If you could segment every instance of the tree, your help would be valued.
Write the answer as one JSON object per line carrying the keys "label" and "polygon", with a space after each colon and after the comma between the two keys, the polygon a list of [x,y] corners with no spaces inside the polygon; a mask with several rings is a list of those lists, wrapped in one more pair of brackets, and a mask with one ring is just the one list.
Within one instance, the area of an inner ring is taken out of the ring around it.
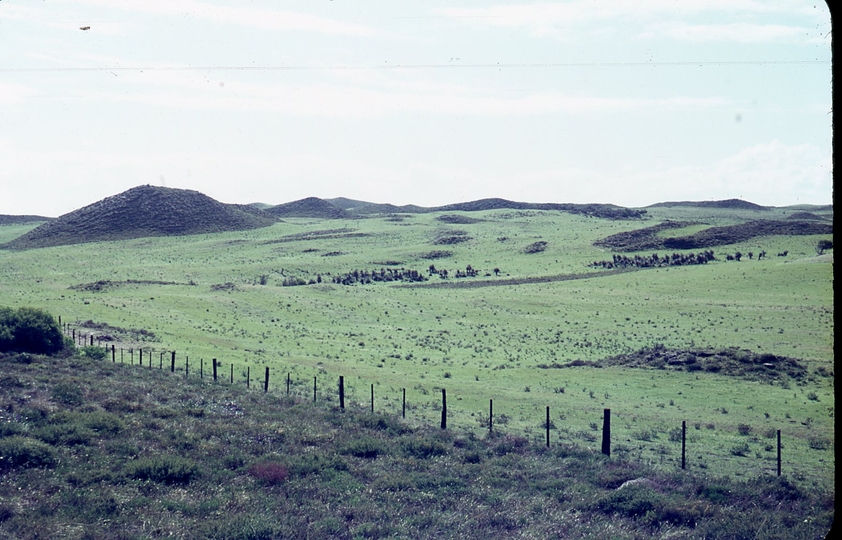
{"label": "tree", "polygon": [[40,309],[24,307],[15,311],[9,308],[0,308],[0,351],[14,351],[47,354],[58,352],[64,348],[64,339],[57,323],[50,314]]}
{"label": "tree", "polygon": [[825,250],[829,249],[833,249],[833,242],[830,240],[823,239],[825,240],[819,240],[816,248],[819,255],[823,254]]}

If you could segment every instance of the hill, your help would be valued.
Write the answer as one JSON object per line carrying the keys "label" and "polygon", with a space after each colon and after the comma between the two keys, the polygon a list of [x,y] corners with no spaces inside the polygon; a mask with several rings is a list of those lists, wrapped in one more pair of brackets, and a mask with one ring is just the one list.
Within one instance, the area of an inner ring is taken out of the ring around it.
{"label": "hill", "polygon": [[483,439],[450,429],[407,424],[397,415],[374,413],[355,403],[344,409],[322,392],[315,404],[306,386],[288,396],[273,378],[265,396],[262,377],[251,390],[241,380],[212,382],[209,373],[201,379],[193,361],[189,375],[180,356],[174,374],[169,361],[141,367],[103,356],[102,348],[92,347],[66,358],[0,353],[0,536],[4,538],[286,538],[608,538],[688,538],[820,538],[829,531],[834,511],[833,493],[799,486],[789,479],[761,473],[739,480],[647,464],[567,442],[545,443],[509,433],[502,421]]}
{"label": "hill", "polygon": [[278,218],[289,218],[293,217],[306,218],[335,219],[347,219],[352,218],[351,214],[345,210],[336,206],[325,200],[315,197],[310,197],[270,207],[265,211]]}
{"label": "hill", "polygon": [[669,221],[641,229],[618,233],[596,241],[593,245],[623,252],[643,251],[663,249],[701,249],[738,243],[755,237],[776,235],[795,236],[833,234],[833,224],[825,222],[812,220],[755,220],[740,224],[707,228],[694,234],[669,238],[658,236],[661,231],[685,227],[693,223]]}
{"label": "hill", "polygon": [[728,200],[706,201],[680,201],[655,203],[646,208],[669,207],[687,207],[733,209],[746,210],[767,211],[771,208],[739,199],[726,199]]}
{"label": "hill", "polygon": [[401,206],[385,203],[373,203],[343,198],[327,199],[329,203],[355,214],[367,215],[374,214],[407,213],[413,214],[456,211],[469,212],[504,209],[521,210],[543,210],[560,211],[609,219],[634,219],[642,217],[646,214],[646,210],[632,209],[609,204],[535,203],[526,203],[497,198],[490,198],[435,207],[424,207],[410,204]]}
{"label": "hill", "polygon": [[144,237],[189,235],[251,229],[268,226],[276,222],[274,217],[253,206],[224,204],[196,191],[146,185],[133,188],[61,216],[38,227],[0,247],[7,249],[28,249],[102,241],[121,240]]}
{"label": "hill", "polygon": [[54,219],[49,217],[30,215],[0,215],[0,226],[5,225],[12,225],[32,223],[47,221],[50,221]]}

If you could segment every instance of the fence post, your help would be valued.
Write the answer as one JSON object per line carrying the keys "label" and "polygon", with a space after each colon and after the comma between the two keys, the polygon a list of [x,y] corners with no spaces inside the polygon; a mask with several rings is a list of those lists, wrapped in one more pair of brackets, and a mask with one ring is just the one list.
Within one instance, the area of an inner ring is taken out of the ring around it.
{"label": "fence post", "polygon": [[233,361],[230,365],[230,384],[233,384],[233,374],[234,370]]}
{"label": "fence post", "polygon": [[546,405],[546,445],[549,449],[550,445],[550,407]]}
{"label": "fence post", "polygon": [[95,335],[91,334],[90,339],[90,346],[93,347],[94,345],[94,336]]}
{"label": "fence post", "polygon": [[603,431],[602,448],[602,453],[610,457],[610,409],[606,408],[604,411]]}
{"label": "fence post", "polygon": [[174,373],[175,369],[176,352],[174,351],[172,351],[171,356],[171,372]]}
{"label": "fence post", "polygon": [[373,414],[374,410],[374,385],[372,382],[371,387],[371,411]]}
{"label": "fence post", "polygon": [[203,358],[200,358],[200,379],[203,379]]}
{"label": "fence post", "polygon": [[121,365],[124,361],[124,350],[121,346]]}
{"label": "fence post", "polygon": [[493,399],[489,399],[489,420],[488,424],[489,436],[492,432],[493,426]]}
{"label": "fence post", "polygon": [[402,390],[402,418],[406,419],[405,418],[406,408],[406,390],[404,387]]}
{"label": "fence post", "polygon": [[116,363],[116,350],[115,345],[112,344],[111,348],[112,356],[112,363]]}
{"label": "fence post", "polygon": [[214,357],[212,360],[213,375],[213,379],[215,383],[217,380],[217,361]]}
{"label": "fence post", "polygon": [[781,431],[779,428],[776,433],[777,437],[777,476],[780,477],[781,475]]}
{"label": "fence post", "polygon": [[681,467],[683,471],[686,467],[686,421],[682,421],[682,448]]}
{"label": "fence post", "polygon": [[269,379],[269,368],[268,365],[265,369],[264,391],[264,393],[268,393]]}
{"label": "fence post", "polygon": [[143,350],[141,347],[139,350],[139,366],[142,367],[143,363],[142,359],[143,357]]}
{"label": "fence post", "polygon": [[77,343],[76,336],[76,330],[74,329],[72,329],[72,337],[75,345]]}
{"label": "fence post", "polygon": [[441,429],[446,429],[446,416],[447,412],[446,395],[446,390],[442,387],[442,402],[441,425]]}
{"label": "fence post", "polygon": [[247,373],[246,382],[247,388],[250,388],[250,366],[247,366]]}
{"label": "fence post", "polygon": [[159,369],[163,370],[163,356],[164,352],[163,351],[160,353],[159,362]]}
{"label": "fence post", "polygon": [[339,376],[339,395],[340,409],[344,410],[345,406],[345,400],[344,402],[345,397],[344,392],[344,376]]}
{"label": "fence post", "polygon": [[189,357],[186,356],[185,359],[185,377],[187,378],[189,374]]}
{"label": "fence post", "polygon": [[290,375],[289,371],[287,375],[286,388],[286,393],[288,397],[290,394]]}

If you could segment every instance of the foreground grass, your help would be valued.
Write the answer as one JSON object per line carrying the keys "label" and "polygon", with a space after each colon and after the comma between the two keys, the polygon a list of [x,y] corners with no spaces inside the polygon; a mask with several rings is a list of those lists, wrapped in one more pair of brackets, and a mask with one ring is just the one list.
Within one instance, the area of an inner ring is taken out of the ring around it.
{"label": "foreground grass", "polygon": [[492,437],[479,438],[466,431],[413,427],[390,415],[373,414],[351,405],[348,410],[228,384],[214,384],[176,374],[76,356],[60,358],[5,355],[0,360],[0,536],[12,538],[443,538],[534,538],[565,537],[620,538],[821,538],[828,532],[833,516],[834,492],[804,487],[798,482],[761,473],[741,479],[665,470],[615,456],[608,458],[586,447],[554,443],[550,449],[501,430]]}

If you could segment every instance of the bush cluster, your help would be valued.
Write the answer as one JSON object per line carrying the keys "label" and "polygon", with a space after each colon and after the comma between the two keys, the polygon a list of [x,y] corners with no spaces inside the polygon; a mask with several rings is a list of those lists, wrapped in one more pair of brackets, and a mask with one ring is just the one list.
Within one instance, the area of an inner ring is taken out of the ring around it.
{"label": "bush cluster", "polygon": [[41,354],[53,354],[63,349],[65,345],[63,336],[58,324],[51,315],[39,309],[24,307],[14,310],[10,308],[0,307],[0,352],[14,351]]}

